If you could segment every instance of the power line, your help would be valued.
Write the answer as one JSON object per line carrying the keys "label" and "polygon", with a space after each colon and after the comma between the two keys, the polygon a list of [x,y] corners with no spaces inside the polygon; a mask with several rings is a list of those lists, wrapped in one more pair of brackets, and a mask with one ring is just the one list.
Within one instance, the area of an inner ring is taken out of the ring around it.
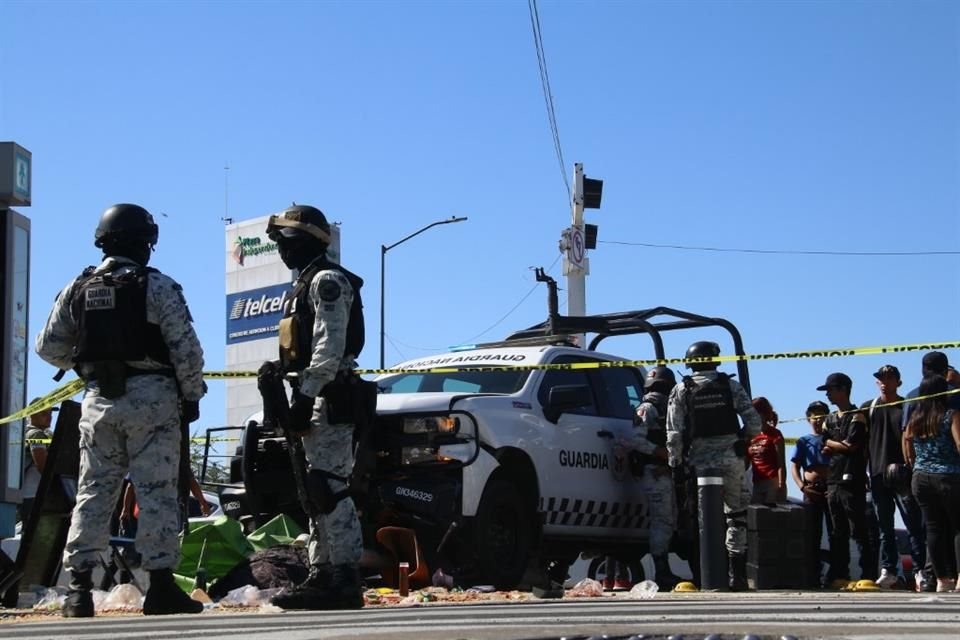
{"label": "power line", "polygon": [[878,252],[844,251],[816,250],[794,250],[734,248],[692,246],[620,241],[608,241],[598,240],[598,243],[617,245],[679,250],[757,254],[788,255],[805,255],[856,256],[860,257],[869,256],[926,256],[949,255],[960,255],[960,251],[927,251],[905,252],[884,251]]}
{"label": "power line", "polygon": [[566,174],[564,158],[560,141],[559,133],[545,55],[536,0],[528,0],[528,6],[537,58],[542,89],[549,123],[553,139],[554,149],[558,160],[562,178],[566,189],[566,196],[569,200],[571,192],[569,180]]}
{"label": "power line", "polygon": [[[523,304],[528,297],[538,288],[540,282],[537,282],[518,302],[499,319],[483,331],[469,338],[463,342],[467,344],[484,335],[496,327],[501,323]],[[558,256],[546,270],[548,273],[557,263],[561,256]]]}

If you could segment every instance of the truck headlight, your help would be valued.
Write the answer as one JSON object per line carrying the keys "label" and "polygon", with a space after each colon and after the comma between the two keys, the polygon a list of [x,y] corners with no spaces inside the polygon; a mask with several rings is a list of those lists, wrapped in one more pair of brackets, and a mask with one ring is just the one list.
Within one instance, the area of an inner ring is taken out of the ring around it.
{"label": "truck headlight", "polygon": [[413,446],[415,447],[405,447],[401,449],[401,465],[409,465],[428,462],[438,462],[437,447],[431,447]]}
{"label": "truck headlight", "polygon": [[405,418],[403,421],[403,433],[408,434],[434,433],[451,434],[455,434],[459,429],[459,420],[457,417],[445,416],[426,416],[428,417]]}

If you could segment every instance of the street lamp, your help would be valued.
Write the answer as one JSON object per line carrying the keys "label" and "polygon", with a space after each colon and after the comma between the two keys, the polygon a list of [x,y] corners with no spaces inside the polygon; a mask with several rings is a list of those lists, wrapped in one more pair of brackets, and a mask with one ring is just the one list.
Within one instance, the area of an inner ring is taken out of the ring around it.
{"label": "street lamp", "polygon": [[387,251],[405,242],[435,226],[459,222],[467,220],[467,217],[457,217],[453,216],[448,219],[433,222],[390,245],[381,245],[380,277],[380,369],[385,369],[385,364],[384,360],[385,354],[385,258]]}

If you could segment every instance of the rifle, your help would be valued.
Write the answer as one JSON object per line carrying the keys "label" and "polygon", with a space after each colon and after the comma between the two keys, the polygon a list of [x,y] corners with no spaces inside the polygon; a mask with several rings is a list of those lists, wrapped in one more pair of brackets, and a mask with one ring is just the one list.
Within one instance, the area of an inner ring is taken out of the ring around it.
{"label": "rifle", "polygon": [[257,381],[263,402],[263,425],[268,428],[281,431],[287,443],[298,499],[304,513],[316,530],[317,520],[320,514],[316,504],[311,500],[307,482],[306,460],[301,439],[289,430],[289,402],[284,385],[284,375],[278,362],[268,361],[263,364],[258,371]]}

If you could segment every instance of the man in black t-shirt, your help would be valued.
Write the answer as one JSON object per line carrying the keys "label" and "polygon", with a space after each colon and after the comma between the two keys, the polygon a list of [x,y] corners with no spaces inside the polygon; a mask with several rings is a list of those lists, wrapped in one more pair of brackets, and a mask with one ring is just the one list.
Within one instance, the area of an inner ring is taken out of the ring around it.
{"label": "man in black t-shirt", "polygon": [[892,588],[897,582],[899,554],[894,524],[895,507],[899,511],[909,534],[913,564],[915,571],[924,566],[926,559],[926,539],[921,510],[911,493],[908,473],[900,468],[904,463],[901,443],[902,433],[901,428],[903,404],[892,404],[903,399],[896,392],[901,383],[900,371],[894,365],[885,365],[873,374],[880,390],[880,395],[872,401],[865,403],[860,407],[866,411],[868,426],[868,456],[871,490],[879,524],[881,573],[876,582],[881,588]]}
{"label": "man in black t-shirt", "polygon": [[861,579],[875,580],[877,576],[876,551],[870,536],[866,518],[866,459],[864,452],[867,440],[865,415],[849,400],[853,381],[844,373],[832,373],[817,390],[826,391],[827,400],[838,408],[838,412],[829,415],[824,426],[824,454],[830,456],[828,479],[827,501],[833,528],[830,541],[831,559],[827,582],[849,581],[849,540],[851,535],[857,543],[860,554]]}

